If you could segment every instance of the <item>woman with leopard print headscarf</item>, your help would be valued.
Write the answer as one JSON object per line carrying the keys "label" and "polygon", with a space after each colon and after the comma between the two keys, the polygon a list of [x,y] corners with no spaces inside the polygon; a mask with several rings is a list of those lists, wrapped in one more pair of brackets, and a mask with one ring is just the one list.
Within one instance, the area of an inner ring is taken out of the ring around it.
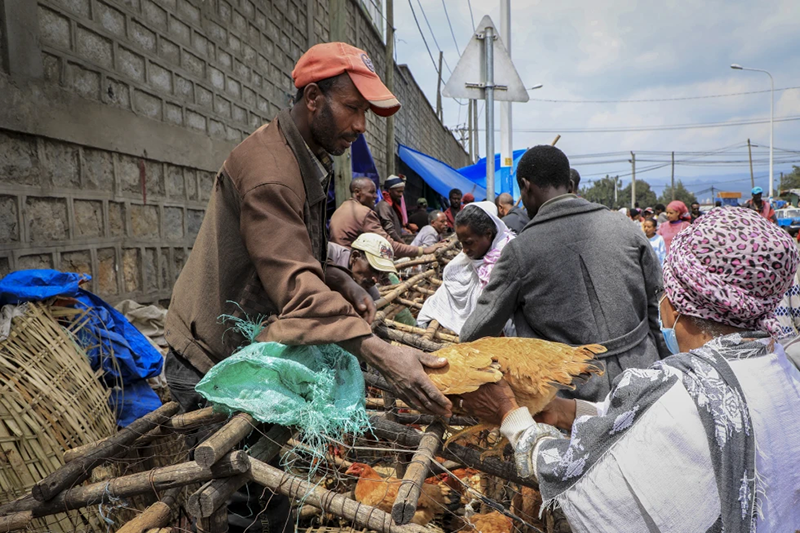
{"label": "woman with leopard print headscarf", "polygon": [[[750,210],[717,207],[675,238],[664,265],[664,294],[660,301],[661,327],[668,347],[675,354],[646,369],[629,369],[619,376],[605,401],[597,405],[558,398],[533,419],[525,408],[517,409],[513,394],[503,382],[484,387],[464,397],[463,406],[481,419],[502,421],[501,430],[514,446],[518,474],[537,478],[545,505],[561,506],[574,532],[623,531],[716,531],[735,532],[794,531],[800,528],[800,470],[795,463],[800,455],[800,371],[788,361],[776,337],[781,333],[773,311],[792,282],[800,260],[795,243],[785,232]],[[572,432],[568,439],[548,423]]]}

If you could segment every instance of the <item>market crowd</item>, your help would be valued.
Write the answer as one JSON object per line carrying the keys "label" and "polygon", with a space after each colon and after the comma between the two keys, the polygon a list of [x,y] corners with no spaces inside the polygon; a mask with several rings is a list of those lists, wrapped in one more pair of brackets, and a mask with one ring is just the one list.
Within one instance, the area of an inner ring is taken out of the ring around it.
{"label": "market crowd", "polygon": [[[211,367],[232,354],[245,340],[217,320],[221,315],[266,317],[258,340],[297,345],[336,343],[379,371],[411,406],[447,418],[453,406],[430,382],[424,368],[442,368],[448,362],[411,348],[391,345],[372,334],[377,285],[398,283],[403,259],[435,252],[449,233],[459,240],[461,251],[444,269],[442,284],[412,321],[422,324],[434,319],[466,341],[501,335],[538,338],[574,345],[603,344],[606,373],[563,393],[535,417],[519,406],[503,381],[459,398],[467,412],[497,423],[513,446],[518,473],[538,479],[545,503],[560,506],[574,531],[786,531],[800,528],[800,373],[790,357],[799,290],[792,287],[800,258],[794,241],[773,222],[774,211],[755,188],[749,208],[717,207],[705,214],[678,201],[621,214],[579,197],[579,177],[562,151],[552,146],[533,146],[521,157],[515,174],[521,197],[481,198],[454,188],[440,204],[437,196],[416,198],[409,209],[403,176],[352,179],[349,198],[331,215],[325,209],[334,155],[342,155],[367,127],[366,113],[387,117],[399,111],[402,104],[382,83],[366,53],[342,42],[312,46],[298,61],[292,74],[296,92],[293,105],[235,147],[220,170],[197,240],[175,286],[167,322],[166,376],[174,397],[188,411],[205,405],[193,387]],[[266,514],[270,531],[291,530],[285,498],[274,496]]]}

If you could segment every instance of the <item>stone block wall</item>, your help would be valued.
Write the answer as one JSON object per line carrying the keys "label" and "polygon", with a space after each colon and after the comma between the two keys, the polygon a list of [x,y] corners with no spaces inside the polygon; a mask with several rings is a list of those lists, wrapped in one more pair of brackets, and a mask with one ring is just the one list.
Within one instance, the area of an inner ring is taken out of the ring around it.
{"label": "stone block wall", "polygon": [[[254,129],[270,120],[289,103],[294,91],[291,79],[292,66],[309,44],[329,39],[329,0],[0,0],[0,92],[5,98],[0,110],[0,276],[14,269],[50,267],[93,274],[91,289],[113,302],[128,297],[144,302],[166,300],[197,235],[217,170],[230,150]],[[450,132],[443,127],[406,66],[395,66],[396,93],[404,105],[396,120],[397,141],[458,166],[467,164],[467,155]],[[348,1],[347,39],[368,52],[380,74],[386,67],[381,37],[357,0]],[[370,114],[367,138],[382,177],[386,170],[385,120]]]}

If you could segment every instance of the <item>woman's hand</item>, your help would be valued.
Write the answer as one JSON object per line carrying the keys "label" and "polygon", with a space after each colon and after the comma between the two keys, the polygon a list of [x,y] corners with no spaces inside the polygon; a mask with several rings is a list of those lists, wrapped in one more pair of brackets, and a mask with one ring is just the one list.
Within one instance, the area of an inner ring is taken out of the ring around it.
{"label": "woman's hand", "polygon": [[555,397],[542,411],[534,415],[534,420],[540,423],[551,425],[563,430],[570,431],[574,422],[576,413],[576,401],[574,400]]}
{"label": "woman's hand", "polygon": [[[504,417],[510,412],[519,407],[516,401],[513,391],[504,379],[496,383],[488,383],[481,386],[476,391],[460,395],[459,399],[464,400],[460,407],[467,415],[476,417],[483,421],[500,426]],[[453,404],[457,406],[462,402],[457,401]]]}

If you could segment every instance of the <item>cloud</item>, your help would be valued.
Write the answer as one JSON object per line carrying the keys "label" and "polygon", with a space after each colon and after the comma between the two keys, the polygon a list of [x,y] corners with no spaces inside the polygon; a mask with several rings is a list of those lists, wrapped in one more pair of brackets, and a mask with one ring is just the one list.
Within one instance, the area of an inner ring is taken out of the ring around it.
{"label": "cloud", "polygon": [[[800,3],[796,0],[773,0],[769,2],[665,0],[657,3],[632,0],[542,2],[537,0],[512,1],[512,57],[525,84],[543,83],[545,88],[531,92],[531,97],[558,100],[618,100],[678,98],[770,89],[765,74],[730,70],[731,62],[771,70],[777,88],[800,85],[800,31]],[[554,135],[524,130],[645,126],[728,122],[769,118],[769,92],[720,98],[637,103],[567,103],[533,101],[514,105],[514,147],[519,148],[550,141]],[[766,147],[769,143],[769,124],[728,127],[616,133],[564,133],[558,145],[569,155],[623,152],[704,152],[747,141]],[[404,43],[398,44],[398,62],[407,63],[430,100],[435,102],[436,74],[408,7],[408,2],[395,2],[395,24]],[[704,165],[690,159],[676,166],[676,176],[701,184],[743,175],[749,179],[748,163]],[[420,0],[438,41],[452,68],[458,58],[440,0]],[[463,49],[473,30],[467,0],[445,0],[459,46]],[[775,146],[800,150],[800,125],[796,122],[775,123]],[[776,94],[775,116],[800,115],[800,89]],[[498,0],[470,0],[476,24],[487,12],[499,26]],[[629,169],[626,155],[604,158],[623,161],[580,167],[582,173],[590,174]],[[466,110],[445,98],[445,123],[450,126],[466,123]],[[642,175],[653,182],[669,180],[670,167]],[[423,30],[434,53],[438,53],[419,10],[417,0],[413,0]],[[767,170],[760,148],[755,173],[764,175]],[[775,172],[792,170],[789,163],[780,164]],[[721,157],[711,156],[699,160],[720,161]]]}

